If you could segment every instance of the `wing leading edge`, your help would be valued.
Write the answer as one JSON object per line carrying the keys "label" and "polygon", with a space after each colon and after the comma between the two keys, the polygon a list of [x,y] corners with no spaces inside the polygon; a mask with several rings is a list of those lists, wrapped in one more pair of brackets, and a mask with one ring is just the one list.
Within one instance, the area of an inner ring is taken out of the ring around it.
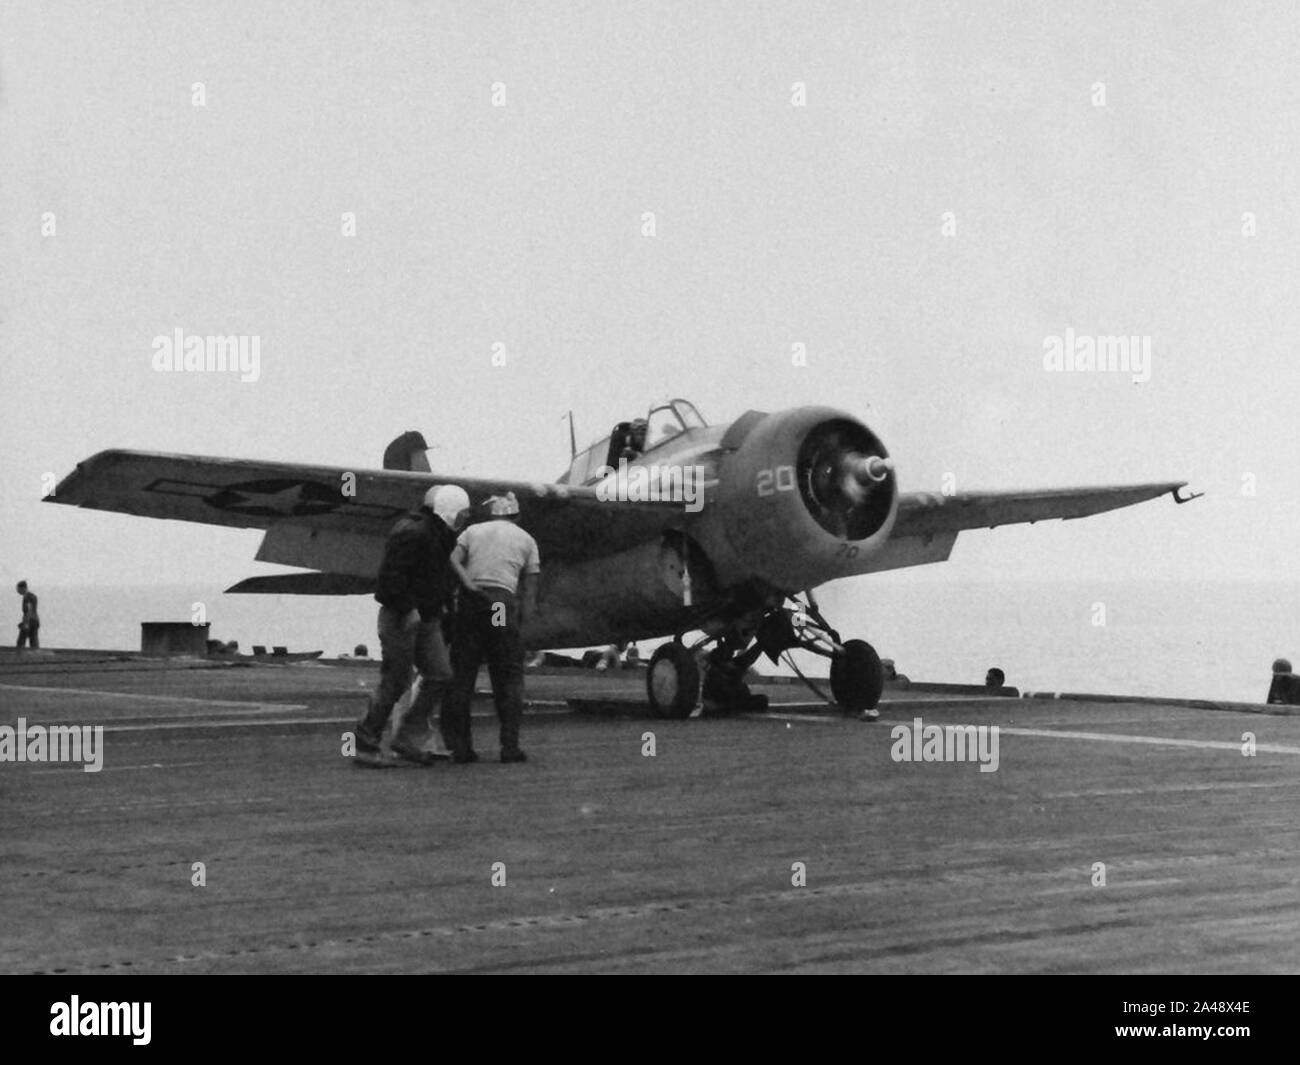
{"label": "wing leading edge", "polygon": [[1186,501],[1177,494],[1187,482],[1161,482],[1121,486],[1008,491],[971,492],[946,495],[935,493],[908,493],[901,496],[892,538],[925,537],[964,530],[1057,519],[1070,520],[1130,506],[1171,493],[1178,502]]}
{"label": "wing leading edge", "polygon": [[[438,483],[463,486],[476,506],[492,495],[514,492],[520,504],[522,525],[537,539],[543,557],[562,560],[602,557],[653,539],[680,523],[684,505],[667,501],[638,502],[599,499],[594,489],[544,483],[442,476],[424,471],[372,470],[109,449],[84,461],[45,498],[48,502],[141,516],[232,527],[271,530],[263,547],[313,544],[382,542],[396,518],[418,506],[427,488]],[[263,553],[262,560],[329,568]]]}
{"label": "wing leading edge", "polygon": [[[45,501],[113,512],[230,527],[268,530],[257,556],[259,560],[327,572],[253,577],[231,590],[307,594],[342,594],[360,590],[375,571],[385,536],[398,516],[416,507],[430,485],[458,484],[477,505],[489,496],[514,491],[520,503],[522,524],[537,540],[544,559],[575,562],[605,557],[650,541],[685,524],[682,503],[601,500],[593,487],[442,476],[421,470],[352,470],[336,467],[110,449],[84,460]],[[947,558],[959,531],[1001,525],[1083,517],[1140,503],[1168,493],[1180,502],[1181,481],[1105,487],[902,495],[890,541],[859,573],[937,562]]]}

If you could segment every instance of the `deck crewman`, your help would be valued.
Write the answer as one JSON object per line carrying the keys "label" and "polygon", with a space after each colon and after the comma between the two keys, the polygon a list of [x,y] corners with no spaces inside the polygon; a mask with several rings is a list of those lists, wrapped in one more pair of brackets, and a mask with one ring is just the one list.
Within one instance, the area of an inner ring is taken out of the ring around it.
{"label": "deck crewman", "polygon": [[421,684],[391,746],[396,759],[419,765],[433,765],[439,757],[425,750],[434,702],[449,688],[453,674],[442,625],[459,581],[470,595],[474,590],[451,555],[456,545],[456,532],[468,513],[469,497],[459,486],[436,486],[428,490],[419,509],[400,518],[389,535],[378,575],[375,598],[380,603],[378,631],[382,652],[380,679],[356,731],[356,765],[381,766],[396,764],[384,758],[381,747],[383,732],[394,707],[412,683],[412,666],[419,670]]}
{"label": "deck crewman", "polygon": [[18,625],[18,635],[15,649],[21,651],[28,643],[32,649],[39,649],[39,636],[40,620],[38,612],[38,598],[35,593],[30,591],[26,580],[17,582],[16,591],[21,598],[21,619]]}
{"label": "deck crewman", "polygon": [[462,565],[479,596],[462,596],[452,648],[452,661],[455,677],[443,709],[443,733],[456,763],[477,762],[472,742],[470,712],[476,678],[485,657],[488,664],[500,729],[500,761],[507,763],[527,761],[518,742],[523,709],[524,665],[523,624],[537,611],[540,561],[536,540],[518,525],[519,507],[514,492],[488,499],[490,519],[463,530],[452,558]]}

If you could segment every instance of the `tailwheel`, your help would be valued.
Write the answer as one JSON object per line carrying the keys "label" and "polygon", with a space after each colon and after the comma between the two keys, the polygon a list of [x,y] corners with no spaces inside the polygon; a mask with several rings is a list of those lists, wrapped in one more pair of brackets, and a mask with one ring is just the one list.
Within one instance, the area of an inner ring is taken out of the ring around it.
{"label": "tailwheel", "polygon": [[879,704],[884,684],[884,673],[880,658],[872,646],[864,641],[855,639],[844,642],[842,651],[832,656],[830,668],[830,684],[835,701],[845,710],[855,713],[875,710]]}
{"label": "tailwheel", "polygon": [[700,670],[693,654],[680,642],[674,641],[660,646],[653,654],[647,672],[647,693],[652,713],[659,718],[688,718],[698,704],[701,684]]}

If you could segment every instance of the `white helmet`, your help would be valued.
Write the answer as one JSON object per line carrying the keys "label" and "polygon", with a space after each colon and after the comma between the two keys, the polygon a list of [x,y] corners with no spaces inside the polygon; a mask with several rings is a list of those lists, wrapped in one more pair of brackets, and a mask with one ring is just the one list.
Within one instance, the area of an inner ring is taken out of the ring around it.
{"label": "white helmet", "polygon": [[514,516],[520,513],[516,495],[510,491],[503,496],[491,496],[487,501],[490,514],[492,518]]}
{"label": "white helmet", "polygon": [[424,495],[423,506],[431,510],[451,528],[459,515],[470,507],[470,500],[466,491],[461,487],[454,485],[433,486]]}

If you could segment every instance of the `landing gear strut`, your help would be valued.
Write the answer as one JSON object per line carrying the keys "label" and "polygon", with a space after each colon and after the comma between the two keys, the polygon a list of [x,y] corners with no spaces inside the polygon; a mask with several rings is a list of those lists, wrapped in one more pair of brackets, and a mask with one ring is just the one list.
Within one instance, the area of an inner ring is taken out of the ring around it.
{"label": "landing gear strut", "polygon": [[[843,641],[822,615],[811,592],[806,592],[803,599],[793,598],[794,607],[779,607],[769,612],[760,624],[757,640],[775,664],[778,655],[797,647],[830,659],[830,684],[834,702],[844,710],[870,718],[875,718],[884,685],[884,670],[879,656],[870,644],[858,639]],[[814,692],[823,698],[824,694],[795,667],[795,671]]]}
{"label": "landing gear strut", "polygon": [[[866,642],[858,639],[843,641],[821,614],[810,591],[802,599],[792,598],[793,606],[774,607],[764,614],[757,628],[754,644],[776,664],[782,654],[796,647],[830,659],[830,699],[795,666],[795,671],[815,694],[847,711],[874,720],[884,685],[884,670],[877,652]],[[694,652],[676,640],[659,647],[653,654],[647,672],[647,694],[652,712],[659,718],[688,718],[700,702],[701,674]],[[740,656],[746,666],[755,651],[751,648]]]}

